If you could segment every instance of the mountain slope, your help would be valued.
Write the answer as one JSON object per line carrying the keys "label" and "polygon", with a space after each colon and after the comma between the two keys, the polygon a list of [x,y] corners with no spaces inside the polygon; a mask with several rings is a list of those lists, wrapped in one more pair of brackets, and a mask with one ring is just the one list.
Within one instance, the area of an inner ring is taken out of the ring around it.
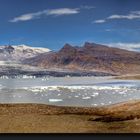
{"label": "mountain slope", "polygon": [[68,44],[65,45],[60,51],[56,52],[52,52],[48,54],[44,53],[43,55],[39,55],[35,57],[28,59],[26,59],[23,63],[33,65],[38,67],[42,67],[48,69],[53,68],[51,69],[57,68],[69,70],[74,71],[97,71],[110,73],[117,74],[137,73],[140,73],[140,53],[125,50],[116,48],[112,48],[107,46],[91,43],[86,42],[83,47],[75,47]]}

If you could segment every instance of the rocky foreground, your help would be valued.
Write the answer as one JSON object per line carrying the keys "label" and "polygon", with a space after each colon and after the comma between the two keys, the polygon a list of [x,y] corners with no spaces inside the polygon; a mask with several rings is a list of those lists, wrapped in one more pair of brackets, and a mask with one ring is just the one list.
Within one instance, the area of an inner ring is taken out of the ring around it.
{"label": "rocky foreground", "polygon": [[91,108],[73,107],[62,107],[45,105],[37,104],[0,104],[0,132],[3,133],[21,133],[19,132],[26,133],[81,133],[140,133],[140,101],[138,100],[134,100],[136,101],[127,102],[114,105],[111,106]]}

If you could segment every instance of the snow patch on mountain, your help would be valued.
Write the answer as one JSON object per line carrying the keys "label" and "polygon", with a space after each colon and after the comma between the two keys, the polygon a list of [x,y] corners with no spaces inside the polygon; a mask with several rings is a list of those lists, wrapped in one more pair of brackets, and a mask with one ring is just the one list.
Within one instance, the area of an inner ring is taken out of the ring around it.
{"label": "snow patch on mountain", "polygon": [[47,48],[36,47],[32,47],[22,44],[24,45],[20,45],[16,46],[15,45],[11,46],[17,51],[22,52],[24,51],[36,53],[41,53],[50,52],[51,50]]}
{"label": "snow patch on mountain", "polygon": [[42,48],[32,47],[25,45],[11,45],[7,46],[0,46],[0,61],[17,61],[24,60],[24,59],[33,57],[38,55],[42,53],[47,53],[51,51],[50,49],[46,48]]}

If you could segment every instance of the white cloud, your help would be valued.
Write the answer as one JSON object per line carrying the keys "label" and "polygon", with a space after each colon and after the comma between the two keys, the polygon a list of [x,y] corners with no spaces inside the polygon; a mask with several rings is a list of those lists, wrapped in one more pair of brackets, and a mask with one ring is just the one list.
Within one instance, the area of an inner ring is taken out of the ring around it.
{"label": "white cloud", "polygon": [[111,47],[115,47],[128,50],[133,51],[138,51],[139,50],[140,52],[140,43],[125,43],[119,42],[117,43],[113,43],[105,44]]}
{"label": "white cloud", "polygon": [[79,9],[79,8],[72,9],[68,8],[61,8],[59,9],[55,9],[47,10],[47,13],[45,14],[50,15],[57,15],[55,16],[65,15],[78,14],[80,12]]}
{"label": "white cloud", "polygon": [[24,21],[28,21],[34,19],[39,18],[43,15],[50,16],[48,15],[52,16],[50,15],[58,16],[65,15],[78,14],[80,12],[79,9],[79,8],[72,9],[70,8],[58,8],[60,9],[55,9],[45,10],[33,13],[29,13],[21,15],[12,19],[12,20],[9,21],[11,22],[15,22]]}
{"label": "white cloud", "polygon": [[100,20],[96,20],[92,23],[103,23],[107,21],[103,19],[102,19]]}
{"label": "white cloud", "polygon": [[117,14],[111,15],[104,19],[96,20],[95,19],[94,23],[103,23],[109,21],[107,20],[111,20],[118,19],[116,20],[124,19],[131,20],[136,19],[140,19],[140,11],[131,11],[129,14],[125,15],[121,15]]}
{"label": "white cloud", "polygon": [[40,16],[47,13],[47,10],[42,10],[44,11],[41,11],[33,13],[24,14],[18,17],[16,17],[9,21],[12,22],[25,21],[31,20],[36,18],[40,18]]}
{"label": "white cloud", "polygon": [[133,11],[131,12],[127,15],[119,15],[115,14],[117,15],[112,15],[107,18],[108,19],[126,19],[130,20],[135,19],[140,19],[140,11]]}
{"label": "white cloud", "polygon": [[88,10],[96,8],[97,7],[87,5],[83,5],[79,8],[83,9],[87,9]]}

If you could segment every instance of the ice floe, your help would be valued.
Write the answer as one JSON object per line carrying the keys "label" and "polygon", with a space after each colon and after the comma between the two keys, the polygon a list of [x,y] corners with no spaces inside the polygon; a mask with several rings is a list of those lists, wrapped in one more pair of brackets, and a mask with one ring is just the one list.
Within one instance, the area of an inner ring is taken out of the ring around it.
{"label": "ice floe", "polygon": [[63,99],[49,99],[49,102],[59,102],[63,101]]}

